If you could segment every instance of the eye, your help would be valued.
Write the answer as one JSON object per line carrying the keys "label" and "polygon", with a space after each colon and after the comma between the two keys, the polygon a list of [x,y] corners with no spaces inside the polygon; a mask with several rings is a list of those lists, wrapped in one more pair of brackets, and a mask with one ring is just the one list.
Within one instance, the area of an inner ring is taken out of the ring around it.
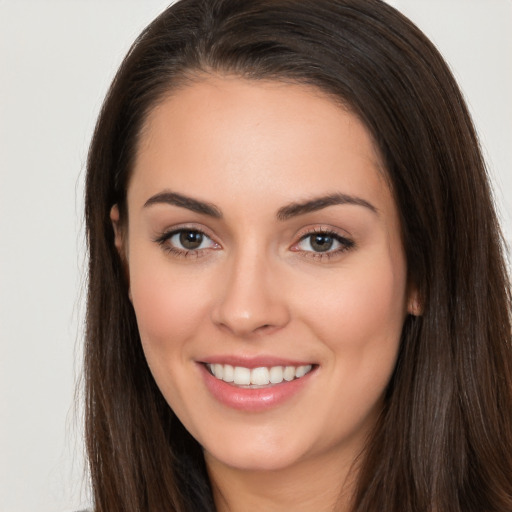
{"label": "eye", "polygon": [[215,249],[219,248],[219,245],[203,232],[196,229],[181,228],[163,234],[154,241],[160,245],[169,252],[179,256],[198,255],[198,251],[201,251],[209,249]]}
{"label": "eye", "polygon": [[334,255],[354,247],[354,242],[336,233],[329,231],[323,231],[315,230],[314,232],[306,233],[292,249],[297,251],[301,251],[309,253],[313,256],[319,256],[323,255],[328,256]]}
{"label": "eye", "polygon": [[173,246],[185,249],[186,250],[195,250],[204,248],[204,246],[208,246],[208,242],[211,241],[207,236],[202,233],[198,231],[192,230],[182,230],[177,232],[169,238],[169,241]]}
{"label": "eye", "polygon": [[301,250],[311,250],[317,252],[326,252],[330,250],[334,247],[339,243],[332,235],[325,233],[316,233],[305,236],[299,243],[298,246]]}

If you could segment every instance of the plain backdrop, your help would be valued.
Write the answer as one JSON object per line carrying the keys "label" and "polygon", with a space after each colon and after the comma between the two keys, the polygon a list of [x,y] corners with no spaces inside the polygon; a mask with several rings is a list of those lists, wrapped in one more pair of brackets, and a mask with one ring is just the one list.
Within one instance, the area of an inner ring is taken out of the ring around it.
{"label": "plain backdrop", "polygon": [[[105,91],[128,47],[144,26],[170,2],[159,0],[0,0],[0,512],[64,512],[78,509],[89,501],[83,466],[81,411],[75,399],[81,368],[85,266],[82,206],[84,169],[88,143]],[[473,114],[492,176],[506,237],[512,241],[512,75],[512,0],[389,0],[429,35],[449,62],[463,90]]]}

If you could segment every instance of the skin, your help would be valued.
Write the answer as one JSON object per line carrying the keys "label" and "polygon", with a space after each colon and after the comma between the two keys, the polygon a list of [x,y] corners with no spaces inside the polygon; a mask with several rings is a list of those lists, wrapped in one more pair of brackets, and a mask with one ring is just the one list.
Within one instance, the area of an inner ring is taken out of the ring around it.
{"label": "skin", "polygon": [[[407,274],[397,210],[370,135],[358,118],[317,90],[304,86],[209,75],[175,92],[151,111],[143,131],[127,193],[128,225],[120,225],[117,207],[111,209],[117,246],[126,261],[130,291],[147,360],[158,385],[172,409],[204,449],[218,511],[331,511],[340,496],[339,510],[347,509],[357,467],[356,460],[381,408],[383,394],[395,364],[403,321],[415,306],[416,295],[407,284]],[[314,370],[300,390],[278,406],[255,412],[234,409],[222,404],[206,389],[199,362],[225,354],[240,356],[267,355],[314,363]],[[362,200],[361,204],[336,204],[281,220],[275,214],[286,205],[340,193]],[[169,191],[215,205],[222,219],[163,202],[145,205],[151,197]],[[180,255],[179,235],[162,241],[162,236],[182,227],[206,233],[199,250]],[[336,242],[326,253],[313,250],[311,230],[331,232],[351,243]]]}

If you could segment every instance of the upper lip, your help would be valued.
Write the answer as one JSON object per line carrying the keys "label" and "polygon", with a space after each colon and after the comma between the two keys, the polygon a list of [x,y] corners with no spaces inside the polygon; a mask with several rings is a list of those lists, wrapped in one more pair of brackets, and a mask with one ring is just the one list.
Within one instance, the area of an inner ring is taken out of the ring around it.
{"label": "upper lip", "polygon": [[313,361],[305,360],[291,359],[268,355],[254,356],[219,355],[212,355],[198,361],[204,364],[227,364],[236,367],[236,366],[248,368],[283,366],[296,366],[314,365]]}

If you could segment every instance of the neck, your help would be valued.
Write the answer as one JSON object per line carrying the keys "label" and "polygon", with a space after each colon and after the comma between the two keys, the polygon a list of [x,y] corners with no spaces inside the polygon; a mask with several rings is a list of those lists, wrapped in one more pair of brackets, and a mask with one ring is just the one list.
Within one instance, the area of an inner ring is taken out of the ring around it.
{"label": "neck", "polygon": [[227,466],[205,452],[205,458],[211,482],[217,512],[259,512],[263,510],[267,512],[287,512],[291,510],[295,512],[348,512],[356,481],[357,470],[352,458],[345,464],[339,461],[334,465],[331,457],[322,457],[299,463],[285,469],[271,470],[243,470]]}

